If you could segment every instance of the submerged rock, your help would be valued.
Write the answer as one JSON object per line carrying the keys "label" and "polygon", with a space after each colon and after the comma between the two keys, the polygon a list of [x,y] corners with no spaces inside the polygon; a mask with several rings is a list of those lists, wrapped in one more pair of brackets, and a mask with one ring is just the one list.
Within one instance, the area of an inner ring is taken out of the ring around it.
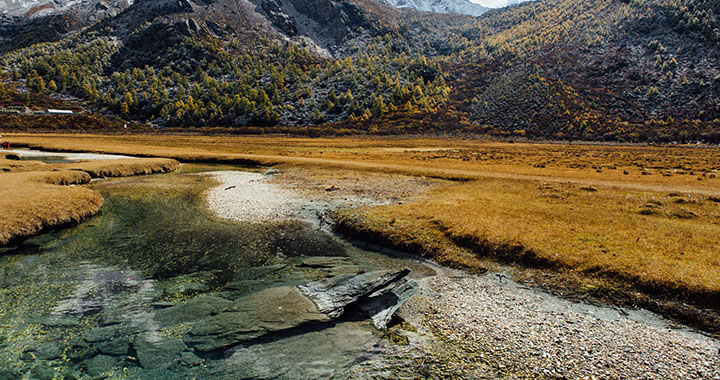
{"label": "submerged rock", "polygon": [[133,346],[140,365],[144,368],[158,368],[172,364],[176,357],[179,357],[186,348],[184,344],[176,340],[151,333],[144,333],[135,338]]}
{"label": "submerged rock", "polygon": [[42,360],[54,360],[60,358],[62,354],[62,349],[57,343],[53,342],[46,342],[39,347],[36,354],[37,357]]}
{"label": "submerged rock", "polygon": [[267,289],[240,299],[222,313],[198,321],[184,337],[184,342],[202,352],[208,352],[232,346],[242,342],[262,336],[268,333],[293,328],[306,323],[329,321],[328,316],[318,311],[314,304],[300,293],[297,288],[284,286]]}
{"label": "submerged rock", "polygon": [[168,296],[187,296],[206,292],[210,289],[208,286],[202,283],[196,282],[188,282],[190,283],[178,284],[174,285],[167,288],[165,292]]}
{"label": "submerged rock", "polygon": [[328,274],[328,276],[332,277],[345,274],[356,274],[360,272],[360,267],[353,262],[350,258],[342,256],[317,256],[315,257],[310,257],[303,260],[299,266],[301,268],[307,268],[321,270]]}
{"label": "submerged rock", "polygon": [[32,323],[41,324],[45,326],[52,327],[66,327],[77,326],[80,324],[79,320],[75,317],[67,315],[61,314],[54,314],[40,317],[33,320]]}
{"label": "submerged rock", "polygon": [[300,267],[305,267],[326,269],[339,266],[346,265],[351,265],[353,264],[352,260],[348,257],[342,256],[315,256],[313,257],[309,257],[302,260]]}
{"label": "submerged rock", "polygon": [[50,380],[54,379],[55,375],[55,371],[46,364],[40,363],[34,366],[31,370],[29,374],[31,379],[36,380]]}
{"label": "submerged rock", "polygon": [[186,351],[181,354],[181,359],[180,357],[179,361],[182,365],[189,366],[197,366],[202,364],[203,363],[203,359],[192,353]]}
{"label": "submerged rock", "polygon": [[238,279],[245,280],[256,280],[281,271],[287,268],[287,264],[277,264],[271,265],[246,268],[238,273]]}
{"label": "submerged rock", "polygon": [[87,369],[87,373],[91,376],[96,377],[101,375],[113,368],[119,361],[119,359],[115,357],[104,355],[98,355],[87,361],[86,365]]}
{"label": "submerged rock", "polygon": [[107,327],[101,327],[92,329],[86,332],[83,336],[84,340],[89,343],[93,343],[107,341],[119,335],[120,335],[120,328],[115,326],[109,326]]}
{"label": "submerged rock", "polygon": [[233,302],[220,297],[209,295],[203,295],[192,299],[184,303],[158,310],[155,315],[156,320],[164,324],[175,324],[183,322],[194,321],[220,312],[226,308],[232,305]]}
{"label": "submerged rock", "polygon": [[20,375],[10,370],[4,369],[0,369],[0,380],[12,380],[19,379]]}
{"label": "submerged rock", "polygon": [[104,354],[118,356],[125,355],[128,353],[130,345],[130,339],[127,337],[121,337],[105,342],[101,343],[98,347],[98,351]]}
{"label": "submerged rock", "polygon": [[223,364],[211,370],[212,378],[225,380],[246,379],[348,379],[347,365],[371,357],[380,339],[366,323],[349,321],[335,323],[320,331],[310,331],[303,334],[288,336],[281,339],[253,345],[241,345],[233,350]]}

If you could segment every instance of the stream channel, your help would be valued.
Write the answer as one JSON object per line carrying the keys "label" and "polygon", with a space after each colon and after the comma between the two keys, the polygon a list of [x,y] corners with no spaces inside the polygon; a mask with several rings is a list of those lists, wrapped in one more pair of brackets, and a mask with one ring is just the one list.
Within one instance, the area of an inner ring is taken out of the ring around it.
{"label": "stream channel", "polygon": [[[260,223],[236,222],[216,217],[208,210],[203,192],[216,184],[196,173],[239,168],[187,164],[177,173],[96,181],[89,186],[102,194],[105,202],[101,213],[80,225],[31,238],[17,247],[0,248],[0,379],[66,379],[117,378],[148,379],[343,378],[353,364],[370,359],[381,350],[384,335],[365,317],[349,311],[337,320],[316,324],[308,323],[240,343],[224,337],[225,329],[237,331],[237,321],[212,318],[231,308],[282,309],[268,289],[285,289],[340,274],[356,274],[382,269],[411,268],[413,278],[433,271],[419,261],[392,257],[360,249],[306,221],[294,220]],[[187,332],[211,324],[215,327],[200,345],[196,340],[188,343]],[[245,313],[251,320],[241,321],[244,326],[263,324],[263,312]],[[63,162],[62,157],[41,157],[48,162]]]}

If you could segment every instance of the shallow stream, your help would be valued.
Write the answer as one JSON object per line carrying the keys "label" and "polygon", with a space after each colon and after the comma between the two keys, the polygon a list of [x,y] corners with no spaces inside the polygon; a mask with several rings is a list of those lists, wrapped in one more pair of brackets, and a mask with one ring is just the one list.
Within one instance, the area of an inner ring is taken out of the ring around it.
{"label": "shallow stream", "polygon": [[[183,339],[191,329],[241,299],[273,287],[292,286],[339,274],[408,267],[419,277],[431,270],[413,260],[387,257],[351,246],[313,225],[299,221],[267,223],[244,223],[222,220],[208,212],[202,192],[214,183],[207,177],[192,174],[228,167],[186,166],[179,173],[101,181],[92,184],[105,198],[101,214],[78,226],[32,238],[21,245],[0,250],[0,374],[0,379],[65,379],[106,378],[161,379],[320,378],[341,377],[351,365],[371,358],[379,349],[382,336],[366,319],[350,315],[336,322],[291,329],[240,345],[219,346],[213,350],[196,350]],[[342,266],[303,266],[309,257],[331,257]]]}

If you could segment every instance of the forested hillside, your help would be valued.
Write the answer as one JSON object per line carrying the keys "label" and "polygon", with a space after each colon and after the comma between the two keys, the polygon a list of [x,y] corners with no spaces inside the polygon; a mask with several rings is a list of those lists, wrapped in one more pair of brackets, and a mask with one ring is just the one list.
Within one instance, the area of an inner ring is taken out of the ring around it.
{"label": "forested hillside", "polygon": [[547,0],[491,11],[480,17],[450,16],[396,9],[368,0],[343,1],[323,0],[174,2],[162,0],[139,0],[123,12],[55,42],[37,44],[5,54],[0,59],[7,87],[49,95],[55,93],[75,96],[90,110],[171,130],[192,127],[209,127],[238,132],[328,133],[476,133],[543,138],[624,141],[720,141],[720,3],[709,0]]}
{"label": "forested hillside", "polygon": [[673,0],[626,1],[608,0],[584,1],[541,2],[489,15],[458,32],[464,37],[464,47],[455,61],[480,63],[479,77],[469,112],[476,121],[548,137],[599,138],[611,140],[621,136],[667,140],[683,139],[684,134],[710,133],[718,127],[717,120],[720,115],[720,3],[708,0],[677,1]]}

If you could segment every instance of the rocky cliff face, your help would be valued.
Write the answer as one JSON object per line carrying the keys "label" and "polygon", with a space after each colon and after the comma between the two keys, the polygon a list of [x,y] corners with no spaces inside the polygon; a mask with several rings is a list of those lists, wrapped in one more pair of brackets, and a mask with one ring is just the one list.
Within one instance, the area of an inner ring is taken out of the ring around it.
{"label": "rocky cliff face", "polygon": [[377,27],[360,7],[349,1],[324,0],[139,0],[119,16],[105,20],[94,28],[99,31],[110,31],[123,42],[123,49],[116,57],[116,68],[141,66],[155,60],[157,56],[187,37],[209,37],[222,40],[233,40],[247,46],[260,45],[272,41],[288,43],[295,42],[326,56],[333,55],[347,40],[377,32]]}
{"label": "rocky cliff face", "polygon": [[329,49],[347,40],[360,35],[366,31],[374,31],[374,27],[362,9],[351,1],[321,0],[253,0],[257,5],[256,10],[262,15],[266,17],[277,30],[289,37],[304,36],[309,38],[325,49]]}
{"label": "rocky cliff face", "polygon": [[77,1],[59,0],[55,2],[11,0],[0,0],[0,51],[8,51],[42,42],[58,40],[71,32],[93,25],[96,30],[109,30],[131,49],[153,51],[171,46],[182,38],[207,36],[222,39],[232,36],[249,43],[271,40],[295,40],[327,55],[345,41],[377,30],[362,8],[350,1],[344,0],[121,0],[85,0]]}
{"label": "rocky cliff face", "polygon": [[88,21],[92,22],[104,17],[113,16],[118,12],[132,4],[134,0],[111,0],[107,1],[93,0],[82,0],[78,1],[64,0],[0,0],[0,14],[8,18],[37,18],[57,14],[69,13],[73,11],[87,13]]}
{"label": "rocky cliff face", "polygon": [[7,51],[37,43],[58,40],[71,32],[91,25],[101,20],[114,17],[133,4],[133,0],[83,0],[79,1],[61,0],[48,1],[44,0],[0,0],[0,52]]}

